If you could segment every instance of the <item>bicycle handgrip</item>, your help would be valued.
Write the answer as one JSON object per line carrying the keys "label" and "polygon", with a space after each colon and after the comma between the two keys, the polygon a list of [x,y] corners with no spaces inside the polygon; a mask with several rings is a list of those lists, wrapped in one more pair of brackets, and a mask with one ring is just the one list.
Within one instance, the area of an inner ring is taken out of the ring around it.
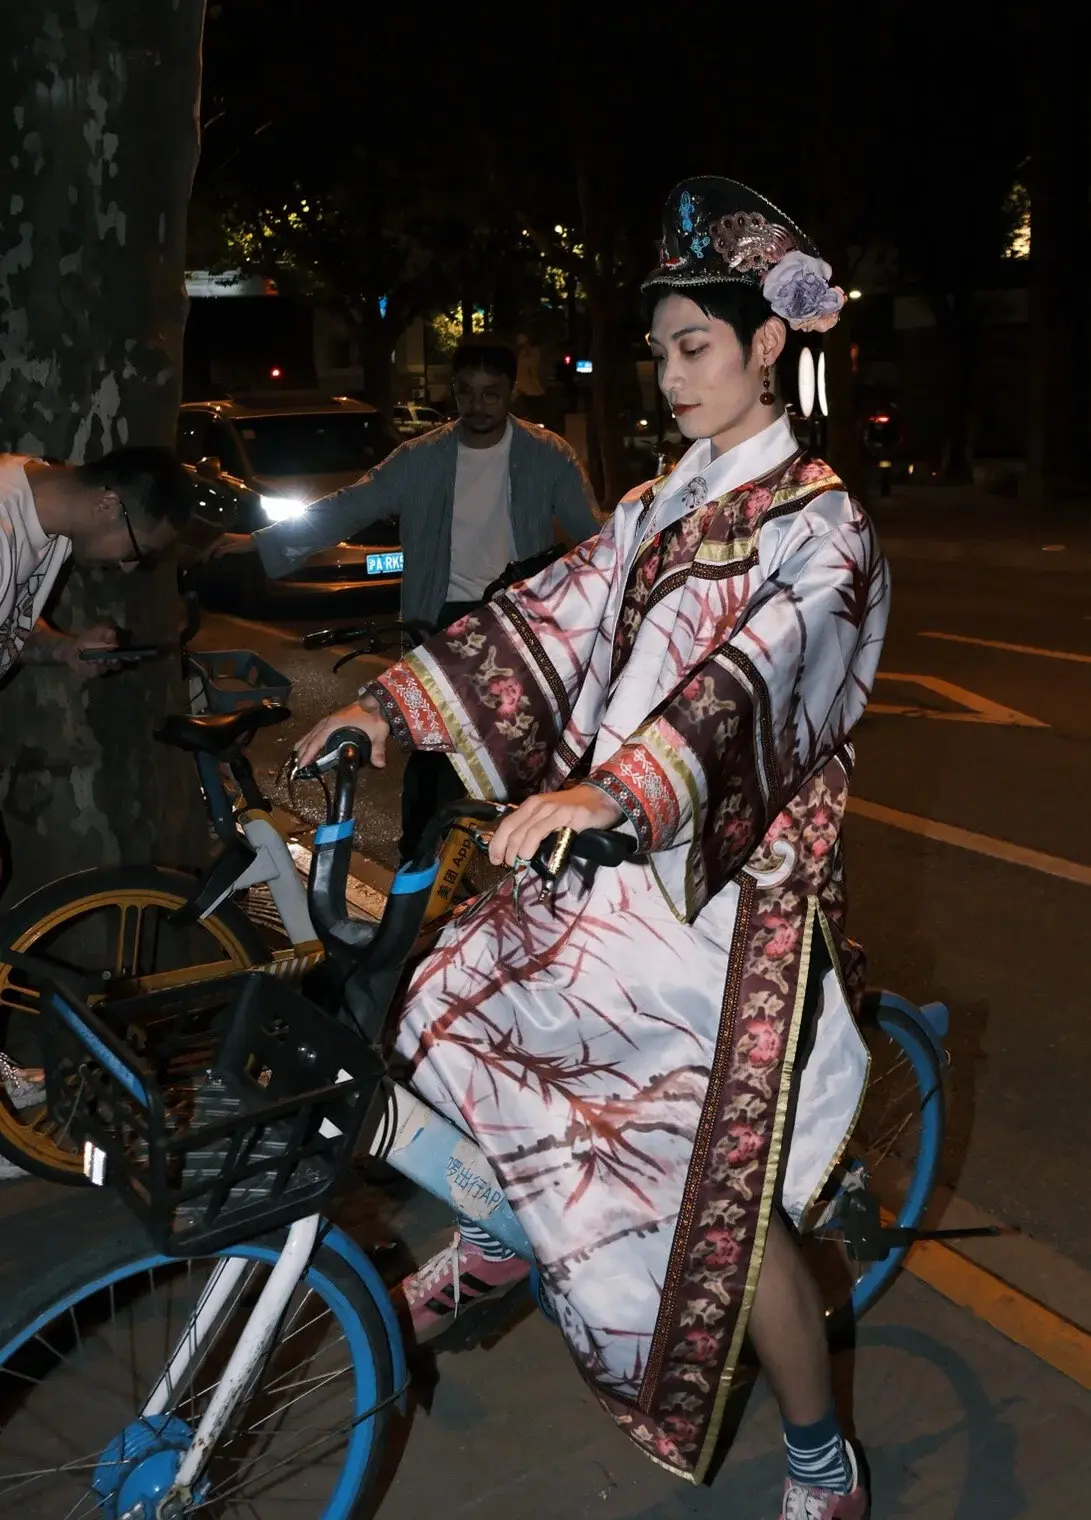
{"label": "bicycle handgrip", "polygon": [[577,833],[571,845],[570,856],[601,866],[615,867],[636,857],[639,852],[638,844],[635,839],[614,829],[589,829]]}
{"label": "bicycle handgrip", "polygon": [[397,636],[408,636],[414,644],[426,639],[435,631],[431,625],[415,621],[406,622],[401,620],[384,622],[374,620],[366,624],[358,626],[329,627],[303,635],[301,643],[304,648],[311,649],[329,647],[335,644],[348,644],[363,640],[376,647],[367,650],[370,654],[385,640]]}
{"label": "bicycle handgrip", "polygon": [[359,752],[359,762],[361,766],[368,766],[371,755],[371,740],[362,730],[346,726],[337,729],[330,734],[323,749],[315,760],[305,767],[298,768],[297,777],[302,780],[316,780],[336,763],[338,756],[343,745],[354,744]]}
{"label": "bicycle handgrip", "polygon": [[328,647],[337,641],[340,636],[339,631],[331,628],[327,628],[313,631],[302,636],[301,641],[302,647],[309,649]]}
{"label": "bicycle handgrip", "polygon": [[313,631],[302,636],[301,645],[308,649],[329,647],[337,644],[353,642],[357,640],[371,638],[374,632],[374,626],[370,625],[331,627]]}

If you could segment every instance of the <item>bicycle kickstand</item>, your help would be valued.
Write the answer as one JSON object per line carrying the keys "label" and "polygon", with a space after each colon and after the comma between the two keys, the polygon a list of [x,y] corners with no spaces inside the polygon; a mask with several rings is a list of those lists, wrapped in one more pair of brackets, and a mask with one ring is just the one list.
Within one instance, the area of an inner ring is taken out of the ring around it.
{"label": "bicycle kickstand", "polygon": [[926,1230],[893,1226],[882,1228],[882,1238],[895,1246],[910,1245],[924,1241],[935,1241],[993,1237],[1017,1235],[1021,1233],[1017,1226],[1010,1225],[985,1226]]}
{"label": "bicycle kickstand", "polygon": [[1021,1233],[1015,1226],[997,1225],[959,1228],[921,1229],[884,1222],[878,1199],[861,1188],[847,1195],[843,1200],[839,1223],[851,1255],[859,1261],[883,1260],[892,1250],[907,1248],[919,1242],[994,1237]]}

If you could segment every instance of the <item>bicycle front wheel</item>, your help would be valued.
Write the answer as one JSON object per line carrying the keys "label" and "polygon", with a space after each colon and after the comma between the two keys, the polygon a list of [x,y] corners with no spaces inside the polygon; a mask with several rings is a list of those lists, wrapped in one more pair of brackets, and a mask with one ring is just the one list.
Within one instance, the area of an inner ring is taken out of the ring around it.
{"label": "bicycle front wheel", "polygon": [[[280,1252],[283,1234],[232,1248],[219,1257],[181,1262],[141,1251],[131,1229],[127,1248],[112,1241],[59,1292],[54,1288],[46,1303],[13,1311],[0,1331],[0,1513],[87,1520],[155,1513],[211,1399],[250,1310]],[[367,1286],[331,1247],[317,1249],[284,1312],[274,1343],[217,1441],[207,1465],[177,1514],[244,1520],[349,1520],[378,1477],[394,1390],[390,1349],[380,1312]],[[169,1389],[163,1413],[142,1415],[148,1397],[168,1372],[176,1348],[197,1334],[194,1308],[222,1258],[244,1259],[242,1275],[215,1319],[205,1324],[188,1370]]]}
{"label": "bicycle front wheel", "polygon": [[[184,872],[158,866],[126,866],[85,870],[53,882],[22,900],[0,919],[3,946],[29,953],[37,951],[84,974],[93,974],[102,996],[129,995],[264,963],[270,957],[260,932],[234,904],[226,902],[204,921],[189,926],[172,925],[169,915],[188,899],[195,880]],[[39,1016],[39,992],[30,976],[6,964],[0,947],[0,1050],[10,1063],[0,1067],[0,1154],[24,1170],[52,1182],[82,1184],[82,1150],[51,1118],[45,1100]]]}

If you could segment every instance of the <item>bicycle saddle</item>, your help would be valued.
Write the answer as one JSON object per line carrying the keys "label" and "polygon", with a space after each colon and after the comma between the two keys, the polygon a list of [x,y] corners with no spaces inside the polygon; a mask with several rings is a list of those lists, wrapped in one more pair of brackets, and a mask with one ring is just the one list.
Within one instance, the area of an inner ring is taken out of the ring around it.
{"label": "bicycle saddle", "polygon": [[169,715],[154,736],[159,741],[190,752],[201,752],[217,756],[223,755],[238,743],[250,737],[257,731],[283,722],[292,715],[287,706],[266,700],[257,705],[248,706],[230,714]]}

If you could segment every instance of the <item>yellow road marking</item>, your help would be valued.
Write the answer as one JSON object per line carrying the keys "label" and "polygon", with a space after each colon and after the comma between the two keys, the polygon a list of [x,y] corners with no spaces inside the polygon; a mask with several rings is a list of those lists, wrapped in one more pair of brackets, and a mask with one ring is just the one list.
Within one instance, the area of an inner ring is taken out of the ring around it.
{"label": "yellow road marking", "polygon": [[1077,663],[1091,664],[1091,655],[1067,651],[1062,651],[1002,641],[994,641],[981,638],[934,631],[924,631],[918,636],[931,639],[965,644],[1004,651],[1030,655]]}
{"label": "yellow road marking", "polygon": [[976,1317],[1086,1389],[1091,1389],[1091,1334],[952,1249],[938,1242],[921,1241],[912,1247],[906,1258],[906,1269],[956,1305],[970,1310]]}
{"label": "yellow road marking", "polygon": [[1049,727],[1044,722],[935,676],[880,671],[877,678],[921,687],[962,706],[964,711],[952,712],[901,704],[870,702],[867,709],[869,714],[897,715],[959,722],[1039,728]]}
{"label": "yellow road marking", "polygon": [[865,799],[850,797],[849,810],[861,816],[930,839],[1086,886],[1091,886],[1091,866],[1054,856],[1010,842],[897,810]]}

